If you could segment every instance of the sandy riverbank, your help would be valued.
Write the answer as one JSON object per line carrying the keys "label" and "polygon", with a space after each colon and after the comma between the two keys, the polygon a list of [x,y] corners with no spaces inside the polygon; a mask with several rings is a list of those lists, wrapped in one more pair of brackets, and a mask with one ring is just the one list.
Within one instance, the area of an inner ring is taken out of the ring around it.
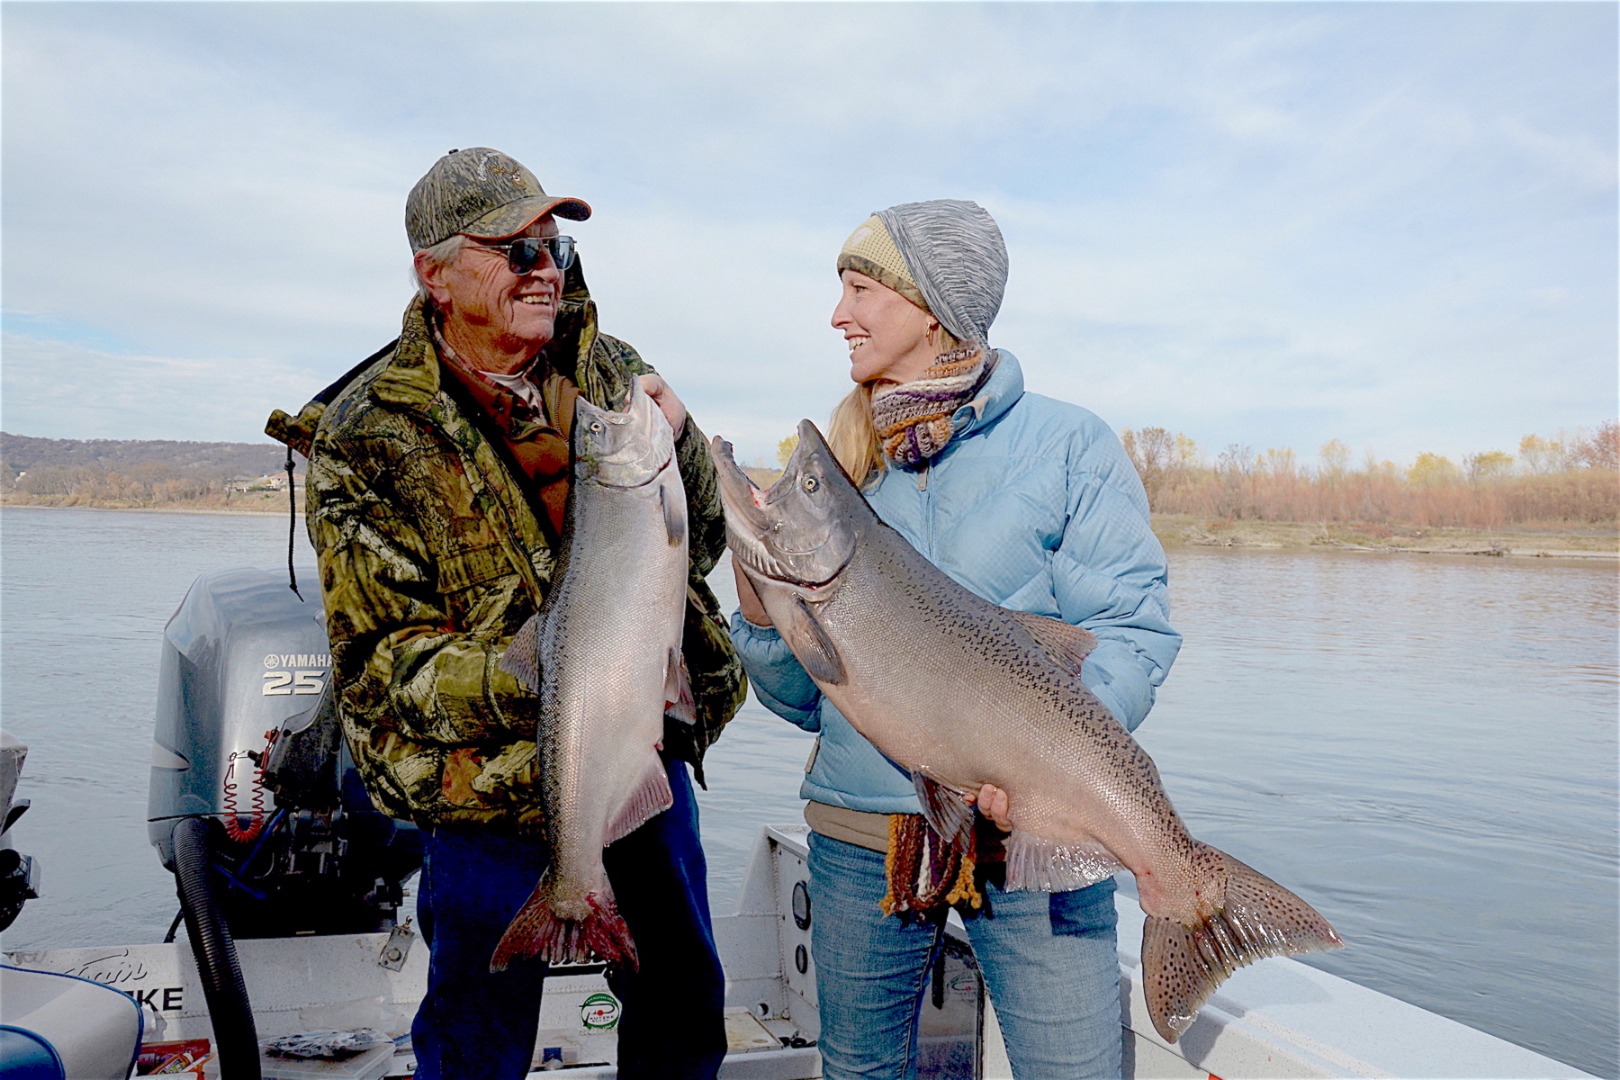
{"label": "sandy riverbank", "polygon": [[[1168,549],[1180,546],[1267,549],[1325,549],[1351,551],[1423,553],[1507,557],[1620,559],[1620,530],[1591,526],[1547,527],[1506,527],[1494,530],[1362,524],[1355,525],[1222,520],[1161,513],[1153,518],[1153,530]],[[233,498],[228,505],[175,504],[149,507],[81,506],[72,508],[132,510],[138,512],[287,515],[286,497],[281,494],[256,493]],[[8,496],[0,505],[51,508],[43,501],[20,502]]]}
{"label": "sandy riverbank", "polygon": [[1390,525],[1232,521],[1199,518],[1187,515],[1155,515],[1153,529],[1167,548],[1190,546],[1277,549],[1311,548],[1352,551],[1421,553],[1507,557],[1538,557],[1620,559],[1620,532],[1591,526],[1548,528],[1507,527],[1491,530]]}

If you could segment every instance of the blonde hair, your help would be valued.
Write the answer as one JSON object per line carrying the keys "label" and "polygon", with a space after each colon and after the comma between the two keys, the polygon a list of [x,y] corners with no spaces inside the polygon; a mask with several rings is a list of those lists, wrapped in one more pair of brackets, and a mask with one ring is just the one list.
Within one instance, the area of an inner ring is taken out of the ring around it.
{"label": "blonde hair", "polygon": [[[875,481],[888,467],[873,420],[872,406],[873,382],[864,382],[856,385],[834,409],[829,421],[827,440],[835,458],[859,487],[865,488]],[[928,331],[938,354],[961,348],[961,343],[941,325]]]}
{"label": "blonde hair", "polygon": [[830,418],[827,439],[834,456],[858,487],[864,487],[886,468],[873,420],[871,404],[872,388],[870,382],[856,385],[835,408]]}

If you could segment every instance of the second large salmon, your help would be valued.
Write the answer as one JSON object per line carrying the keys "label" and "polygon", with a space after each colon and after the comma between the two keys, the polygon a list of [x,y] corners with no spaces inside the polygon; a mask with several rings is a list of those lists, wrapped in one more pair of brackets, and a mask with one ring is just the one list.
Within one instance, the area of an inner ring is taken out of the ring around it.
{"label": "second large salmon", "polygon": [[1152,759],[1078,678],[1094,637],[1080,626],[996,606],[959,585],[880,520],[842,470],[814,424],[803,420],[796,449],[777,483],[761,492],[733,462],[729,446],[716,438],[711,445],[721,481],[730,548],[789,647],[824,694],[862,735],[913,775],[925,816],[941,835],[966,844],[974,813],[965,797],[989,782],[1008,792],[1012,831],[1007,843],[1007,888],[1062,890],[1092,884],[1126,867],[1136,879],[1145,921],[1142,955],[1144,990],[1154,1025],[1165,1039],[1174,1043],[1215,987],[1234,969],[1261,957],[1337,948],[1343,943],[1329,923],[1303,900],[1238,860],[1192,837],[1173,808]]}

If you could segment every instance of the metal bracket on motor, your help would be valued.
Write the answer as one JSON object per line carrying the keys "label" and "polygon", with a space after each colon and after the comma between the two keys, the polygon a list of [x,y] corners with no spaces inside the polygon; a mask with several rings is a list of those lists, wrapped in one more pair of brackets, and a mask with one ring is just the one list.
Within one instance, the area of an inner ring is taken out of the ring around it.
{"label": "metal bracket on motor", "polygon": [[40,867],[33,857],[19,854],[12,848],[0,848],[0,931],[6,930],[17,917],[26,901],[36,899],[40,896]]}
{"label": "metal bracket on motor", "polygon": [[411,920],[407,918],[406,922],[392,928],[377,960],[378,965],[389,970],[398,971],[402,970],[409,952],[416,938],[416,934],[410,924]]}

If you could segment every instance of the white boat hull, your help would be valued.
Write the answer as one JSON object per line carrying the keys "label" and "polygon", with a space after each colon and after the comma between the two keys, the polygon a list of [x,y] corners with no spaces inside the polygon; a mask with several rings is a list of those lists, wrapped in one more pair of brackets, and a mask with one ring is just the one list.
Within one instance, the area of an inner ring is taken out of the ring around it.
{"label": "white boat hull", "polygon": [[[1148,1019],[1139,976],[1141,913],[1133,897],[1119,896],[1126,1076],[1139,1078],[1338,1077],[1584,1077],[1588,1073],[1292,960],[1271,959],[1239,972],[1220,989],[1175,1046],[1164,1043]],[[727,1080],[808,1080],[821,1076],[813,962],[809,957],[809,931],[794,914],[794,887],[806,879],[804,829],[767,827],[756,847],[737,914],[716,919],[716,935],[727,974],[729,1053],[720,1075]],[[261,1040],[318,1029],[373,1027],[405,1034],[425,985],[427,949],[416,941],[395,968],[388,965],[389,934],[237,940],[236,946]],[[87,977],[134,996],[146,1013],[146,1044],[213,1037],[189,945],[182,943],[21,951],[4,954],[8,964]],[[1000,1078],[1011,1076],[990,1007],[959,926],[937,992],[924,1008],[923,1045],[931,1076]],[[547,980],[536,1061],[549,1053],[580,1077],[613,1077],[615,1002],[598,970],[562,969]],[[397,1054],[379,1075],[405,1075],[409,1050]]]}

